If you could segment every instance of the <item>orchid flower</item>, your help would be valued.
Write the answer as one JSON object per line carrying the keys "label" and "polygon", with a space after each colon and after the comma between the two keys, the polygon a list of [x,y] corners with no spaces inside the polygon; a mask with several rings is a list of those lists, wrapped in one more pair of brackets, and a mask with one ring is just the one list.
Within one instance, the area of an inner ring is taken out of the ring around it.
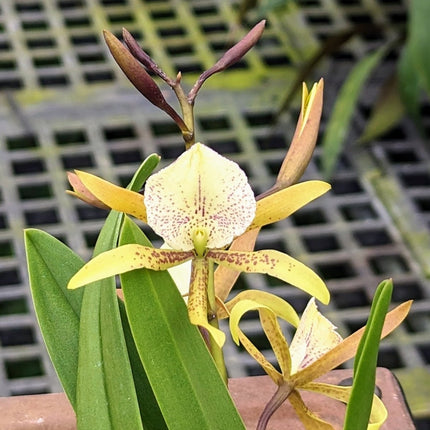
{"label": "orchid flower", "polygon": [[302,263],[287,255],[275,250],[265,250],[253,252],[224,250],[234,239],[245,231],[282,218],[285,212],[290,213],[294,206],[299,207],[327,191],[330,185],[319,181],[311,181],[296,185],[299,189],[291,193],[298,196],[296,202],[288,200],[290,187],[276,194],[276,203],[272,198],[267,206],[260,202],[256,203],[254,196],[245,174],[236,163],[223,157],[205,145],[197,143],[181,155],[177,160],[148,179],[145,188],[145,196],[117,186],[84,172],[76,172],[79,180],[92,195],[111,208],[134,216],[146,222],[173,249],[156,249],[135,244],[124,245],[101,254],[90,261],[70,280],[68,288],[78,288],[91,282],[139,268],[146,268],[154,270],[164,270],[192,260],[192,272],[188,300],[188,310],[191,323],[207,329],[218,345],[222,345],[226,336],[210,323],[216,313],[216,304],[208,302],[208,290],[211,286],[210,275],[214,263],[232,268],[237,271],[269,274],[302,289],[325,303],[329,301],[329,292],[320,277]]}
{"label": "orchid flower", "polygon": [[[303,313],[292,341],[289,347],[283,335],[277,319],[277,315],[270,307],[252,300],[240,300],[231,307],[230,320],[230,329],[233,339],[237,344],[241,343],[249,353],[263,368],[279,388],[267,405],[260,418],[257,430],[264,430],[272,414],[288,399],[302,422],[306,429],[316,429],[329,430],[334,429],[329,423],[323,420],[307,408],[300,394],[300,390],[317,392],[329,397],[347,403],[350,395],[351,387],[339,386],[313,381],[354,356],[361,338],[364,332],[364,327],[343,340],[336,331],[336,327],[319,312],[315,303],[315,298],[311,298]],[[263,328],[277,359],[281,371],[277,370],[253,344],[239,327],[241,316],[251,310],[258,310]],[[402,304],[387,314],[381,336],[384,337],[396,328],[407,315],[412,302],[408,301]],[[375,394],[373,402],[368,430],[377,430],[387,418],[387,412],[381,400]]]}

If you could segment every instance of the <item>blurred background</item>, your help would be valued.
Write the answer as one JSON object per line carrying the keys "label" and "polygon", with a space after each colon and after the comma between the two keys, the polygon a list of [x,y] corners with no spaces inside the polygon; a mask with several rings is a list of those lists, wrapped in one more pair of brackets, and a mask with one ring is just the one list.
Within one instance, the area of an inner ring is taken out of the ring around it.
{"label": "blurred background", "polygon": [[[326,280],[332,295],[331,304],[319,308],[345,336],[365,324],[373,294],[380,281],[391,276],[394,281],[393,304],[414,298],[412,310],[404,324],[380,345],[379,365],[391,369],[401,382],[418,429],[430,429],[430,149],[427,137],[430,127],[428,43],[429,2],[422,0],[258,0],[1,0],[0,15],[0,396],[43,393],[61,390],[39,332],[30,297],[22,232],[24,228],[40,228],[54,235],[87,260],[107,213],[67,196],[66,170],[83,169],[125,186],[142,159],[155,151],[161,155],[163,166],[184,151],[181,136],[171,119],[148,103],[124,77],[105,46],[102,35],[104,27],[119,36],[125,26],[169,76],[181,71],[186,89],[234,43],[262,18],[267,18],[266,30],[257,46],[232,68],[208,80],[196,99],[196,138],[238,162],[248,175],[256,194],[272,186],[295,129],[300,105],[301,81],[311,84],[323,77],[325,82],[323,119],[317,149],[303,179],[328,179],[333,190],[289,218],[261,231],[256,248],[273,248],[288,252],[313,268]],[[253,288],[274,292],[289,301],[301,313],[308,299],[307,295],[265,275],[241,275],[234,291]],[[260,366],[229,340],[225,348],[231,377],[262,374]],[[254,314],[243,321],[243,327],[261,350],[269,346]],[[161,84],[167,100],[176,106],[172,91]],[[143,226],[150,239],[159,244],[153,233]],[[292,329],[284,326],[288,337]]]}

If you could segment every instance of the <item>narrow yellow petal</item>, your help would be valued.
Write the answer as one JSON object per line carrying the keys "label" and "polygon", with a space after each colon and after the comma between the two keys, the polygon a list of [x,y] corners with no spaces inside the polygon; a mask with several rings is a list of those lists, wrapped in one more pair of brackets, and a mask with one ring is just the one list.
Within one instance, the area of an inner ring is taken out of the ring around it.
{"label": "narrow yellow petal", "polygon": [[380,428],[388,418],[388,412],[385,406],[381,400],[378,396],[374,395],[373,400],[370,418],[370,422],[368,426],[368,430],[379,430]]}
{"label": "narrow yellow petal", "polygon": [[303,313],[297,330],[290,345],[290,350],[292,362],[292,366],[291,373],[295,373],[300,370],[308,366],[320,357],[332,349],[342,341],[342,337],[335,331],[336,327],[326,318],[319,312],[315,302],[315,298],[313,296],[309,302]]}
{"label": "narrow yellow petal", "polygon": [[265,291],[257,290],[245,290],[236,295],[234,298],[225,304],[225,308],[221,308],[218,312],[218,318],[227,318],[232,308],[240,301],[245,300],[251,300],[269,308],[279,317],[296,327],[299,325],[299,318],[293,307],[287,302],[281,298]]}
{"label": "narrow yellow petal", "polygon": [[298,391],[294,390],[290,395],[288,399],[293,407],[296,413],[303,424],[306,430],[334,430],[333,426],[328,423],[320,418],[309,410],[303,401]]}
{"label": "narrow yellow petal", "polygon": [[144,198],[142,194],[120,187],[89,173],[80,171],[76,171],[76,174],[85,187],[98,199],[110,208],[133,216],[136,218],[145,222],[147,221],[146,210],[144,203]]}
{"label": "narrow yellow petal", "polygon": [[[214,274],[215,291],[217,296],[223,301],[226,300],[237,279],[240,274],[240,271],[233,270],[226,266],[218,266]],[[258,234],[260,230],[259,227],[246,232],[240,236],[234,239],[234,240],[229,248],[232,251],[238,250],[239,251],[253,251]]]}
{"label": "narrow yellow petal", "polygon": [[280,327],[275,314],[271,310],[263,308],[259,309],[260,320],[264,331],[268,339],[279,364],[284,380],[288,381],[291,373],[291,358],[289,348]]}
{"label": "narrow yellow petal", "polygon": [[225,335],[222,331],[211,325],[208,321],[208,313],[207,290],[209,272],[208,263],[204,258],[195,258],[192,262],[191,279],[188,300],[188,311],[190,322],[195,325],[202,327],[208,331],[219,347],[222,347],[225,341]]}
{"label": "narrow yellow petal", "polygon": [[206,256],[221,265],[224,265],[238,271],[250,273],[265,273],[280,279],[297,287],[315,297],[326,305],[329,302],[330,296],[328,289],[320,277],[313,271],[305,265],[297,260],[287,255],[275,250],[264,250],[252,252],[231,251],[217,250],[210,250]]}
{"label": "narrow yellow petal", "polygon": [[[306,390],[316,392],[331,398],[347,403],[350,397],[352,386],[340,386],[318,382],[309,382],[304,386],[299,388]],[[368,430],[378,430],[388,417],[388,412],[383,403],[378,396],[374,395],[373,400]]]}
{"label": "narrow yellow petal", "polygon": [[[351,358],[355,355],[358,345],[364,333],[364,327],[344,339],[344,340],[335,347],[307,367],[293,375],[292,376],[296,384],[302,386],[307,383],[316,379],[343,363]],[[393,331],[406,318],[413,301],[408,301],[398,306],[387,314],[385,320],[381,336],[383,338]]]}
{"label": "narrow yellow petal", "polygon": [[239,326],[240,321],[242,317],[246,312],[264,308],[266,307],[251,300],[244,299],[235,304],[230,315],[229,324],[231,335],[236,344],[240,342],[250,355],[262,366],[264,370],[278,386],[284,381],[283,375],[277,371],[274,367],[266,358],[255,346],[242,331]]}
{"label": "narrow yellow petal", "polygon": [[332,187],[328,183],[316,180],[312,180],[290,186],[267,196],[257,201],[256,215],[248,229],[249,230],[279,221],[289,216],[293,213],[313,200],[319,197],[328,191]]}
{"label": "narrow yellow petal", "polygon": [[348,402],[350,397],[352,386],[339,386],[331,384],[320,382],[310,382],[305,385],[298,388],[308,391],[312,391],[340,401],[344,403]]}
{"label": "narrow yellow petal", "polygon": [[182,263],[190,259],[194,256],[192,252],[187,252],[171,250],[164,250],[147,247],[136,244],[128,244],[105,252],[98,255],[82,267],[70,280],[68,286],[69,289],[74,289],[105,278],[141,268],[145,268],[155,270],[166,270],[169,268]]}

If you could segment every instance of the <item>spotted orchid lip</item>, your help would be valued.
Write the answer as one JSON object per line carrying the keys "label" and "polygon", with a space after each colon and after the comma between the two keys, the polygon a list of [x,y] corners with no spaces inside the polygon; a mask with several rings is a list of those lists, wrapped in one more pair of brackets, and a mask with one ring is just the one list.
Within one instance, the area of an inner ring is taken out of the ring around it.
{"label": "spotted orchid lip", "polygon": [[196,143],[171,164],[150,177],[146,182],[144,203],[146,207],[148,224],[173,249],[188,251],[194,248],[193,236],[196,231],[204,231],[207,237],[207,248],[212,249],[221,248],[231,243],[234,238],[244,233],[255,217],[256,205],[255,197],[245,174],[238,164],[224,157],[208,147],[200,143]]}

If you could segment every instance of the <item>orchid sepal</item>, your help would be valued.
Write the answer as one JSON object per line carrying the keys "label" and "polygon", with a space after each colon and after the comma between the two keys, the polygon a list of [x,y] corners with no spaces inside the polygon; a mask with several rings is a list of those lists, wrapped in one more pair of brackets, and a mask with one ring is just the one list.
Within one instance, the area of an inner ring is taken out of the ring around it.
{"label": "orchid sepal", "polygon": [[146,209],[144,203],[144,196],[141,194],[121,187],[113,184],[103,179],[89,173],[81,171],[75,171],[76,175],[85,187],[98,199],[109,208],[128,214],[142,221],[146,222],[147,220]]}
{"label": "orchid sepal", "polygon": [[264,273],[282,280],[314,296],[323,303],[326,304],[330,301],[330,294],[325,284],[318,275],[304,264],[284,253],[274,250],[265,250],[250,252],[216,250],[209,250],[207,256],[218,264],[226,266],[237,271],[249,273]]}
{"label": "orchid sepal", "polygon": [[171,267],[181,264],[193,258],[195,254],[191,251],[180,251],[164,249],[159,249],[143,246],[136,244],[127,244],[99,254],[83,266],[70,280],[68,284],[68,289],[75,289],[96,281],[137,269],[144,268],[155,270],[166,270]]}
{"label": "orchid sepal", "polygon": [[256,215],[250,226],[248,227],[248,231],[257,228],[279,221],[286,218],[301,208],[315,199],[321,196],[331,189],[331,185],[323,181],[316,180],[312,180],[293,185],[278,191],[263,198],[257,201]]}

